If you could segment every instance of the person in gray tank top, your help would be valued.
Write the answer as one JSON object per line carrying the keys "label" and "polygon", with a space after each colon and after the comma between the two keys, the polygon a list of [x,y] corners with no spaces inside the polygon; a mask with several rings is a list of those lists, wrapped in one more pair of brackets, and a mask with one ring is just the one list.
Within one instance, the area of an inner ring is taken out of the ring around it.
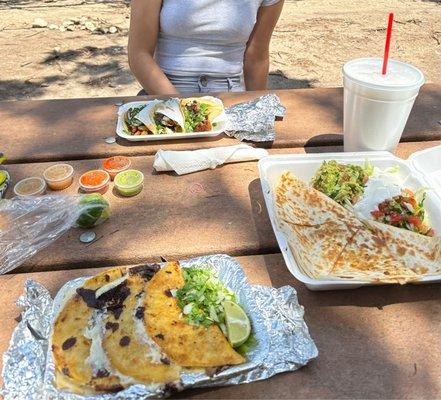
{"label": "person in gray tank top", "polygon": [[143,88],[140,94],[172,94],[198,92],[204,93],[225,91],[266,90],[269,67],[269,46],[271,37],[283,6],[283,0],[132,0],[128,50],[129,64],[132,72]]}

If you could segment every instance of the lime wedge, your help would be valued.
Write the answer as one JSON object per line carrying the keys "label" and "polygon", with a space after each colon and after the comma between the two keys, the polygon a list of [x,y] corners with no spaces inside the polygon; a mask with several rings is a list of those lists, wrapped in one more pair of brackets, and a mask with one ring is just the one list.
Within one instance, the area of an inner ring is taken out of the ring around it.
{"label": "lime wedge", "polygon": [[7,175],[5,171],[1,170],[0,171],[0,185],[2,185],[7,179]]}
{"label": "lime wedge", "polygon": [[230,343],[233,347],[237,347],[243,344],[247,340],[250,335],[251,331],[251,327],[249,319],[244,310],[237,304],[228,300],[223,303],[225,314],[225,319],[227,330],[228,335],[227,336]]}

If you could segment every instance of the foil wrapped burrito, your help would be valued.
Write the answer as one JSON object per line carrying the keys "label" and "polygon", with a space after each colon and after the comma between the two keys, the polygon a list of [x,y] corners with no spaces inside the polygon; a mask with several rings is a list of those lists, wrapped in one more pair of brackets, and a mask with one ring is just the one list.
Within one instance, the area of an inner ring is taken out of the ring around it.
{"label": "foil wrapped burrito", "polygon": [[[20,304],[26,308],[22,319],[14,333],[9,350],[4,354],[3,393],[6,399],[16,398],[17,393],[28,398],[93,399],[132,399],[159,397],[174,391],[188,388],[246,383],[270,377],[276,373],[298,369],[318,354],[303,319],[303,309],[298,304],[295,290],[288,286],[279,289],[249,285],[241,267],[233,258],[217,254],[181,262],[137,267],[131,269],[115,268],[89,278],[80,278],[66,283],[52,302],[46,290],[34,282],[28,281]],[[193,306],[177,310],[184,298],[188,299],[192,292],[190,276],[195,271],[200,271],[195,276],[212,276],[205,284],[222,289],[223,302],[237,303],[249,319],[253,344],[241,350],[229,336],[231,327],[228,315],[217,314],[216,308],[202,319],[197,300],[192,300]],[[194,321],[215,321],[216,315],[228,325],[225,333],[221,323],[215,322],[202,326]],[[28,351],[36,346],[40,351]],[[181,328],[172,330],[175,323]]]}

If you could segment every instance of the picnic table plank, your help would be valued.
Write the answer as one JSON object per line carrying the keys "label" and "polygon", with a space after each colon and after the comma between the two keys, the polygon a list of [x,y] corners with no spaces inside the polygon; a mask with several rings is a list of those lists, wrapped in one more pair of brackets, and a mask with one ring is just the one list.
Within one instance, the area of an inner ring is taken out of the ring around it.
{"label": "picnic table plank", "polygon": [[[255,398],[421,398],[429,399],[441,397],[441,352],[434,350],[441,339],[441,333],[438,328],[441,322],[441,293],[438,285],[381,286],[339,291],[312,292],[290,275],[279,253],[236,258],[244,268],[251,283],[279,287],[291,284],[297,291],[300,304],[305,307],[305,318],[311,334],[319,350],[319,357],[297,372],[278,375],[267,380],[244,385],[186,391],[174,397],[189,398],[225,398],[232,399]],[[20,312],[13,304],[23,290],[23,284],[26,279],[35,279],[49,289],[52,295],[68,280],[81,276],[88,275],[100,270],[87,269],[0,276],[0,306],[2,310],[0,338],[0,353],[4,352],[7,348],[12,331],[16,325],[14,319]]]}
{"label": "picnic table plank", "polygon": [[[239,143],[236,139],[222,135],[215,138],[207,138],[184,140],[148,142],[131,142],[121,139],[115,144],[110,145],[105,143],[104,138],[115,135],[117,112],[115,104],[120,101],[126,102],[141,99],[137,97],[115,97],[113,98],[97,98],[54,100],[9,101],[0,102],[1,138],[1,150],[8,155],[10,162],[30,162],[56,160],[65,160],[106,157],[109,153],[131,156],[153,154],[159,149],[194,149],[228,145]],[[266,143],[260,145],[277,148],[332,145],[342,143],[342,114],[343,94],[342,87],[269,91],[278,94],[287,111],[284,120],[276,122],[276,139],[274,143]],[[427,84],[423,88],[416,102],[403,135],[403,141],[424,141],[441,139],[441,126],[438,122],[441,117],[441,85]],[[245,92],[243,93],[223,93],[219,94],[227,106],[243,101],[247,101],[267,92]]]}
{"label": "picnic table plank", "polygon": [[[144,190],[133,198],[122,198],[114,193],[111,186],[105,196],[111,202],[111,217],[107,222],[95,228],[98,240],[87,245],[80,242],[79,236],[83,229],[71,229],[63,236],[18,268],[19,272],[39,271],[63,268],[83,268],[89,265],[104,266],[127,264],[159,260],[160,256],[181,258],[205,254],[224,253],[240,256],[275,252],[279,251],[267,213],[261,189],[256,162],[228,164],[214,170],[208,170],[188,175],[178,176],[173,173],[153,173],[153,156],[131,158],[133,167],[142,171],[145,175]],[[41,176],[45,168],[53,163],[9,164],[8,169],[14,181],[30,176]],[[85,171],[100,167],[101,160],[70,161],[75,170],[74,184],[63,193],[78,194],[78,178]],[[406,159],[414,151],[441,143],[441,142],[401,143],[396,154]],[[305,153],[305,148],[270,149],[270,154]],[[342,147],[306,148],[307,152],[342,151]],[[7,197],[12,197],[12,188],[7,193]]]}

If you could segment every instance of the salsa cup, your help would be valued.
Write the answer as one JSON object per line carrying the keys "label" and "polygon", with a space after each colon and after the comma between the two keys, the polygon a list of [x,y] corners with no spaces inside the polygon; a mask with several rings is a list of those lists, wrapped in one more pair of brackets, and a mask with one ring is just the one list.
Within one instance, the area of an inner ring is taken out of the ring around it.
{"label": "salsa cup", "polygon": [[122,196],[129,197],[134,196],[140,192],[143,187],[144,176],[141,171],[131,169],[118,173],[115,177],[114,181],[117,192]]}
{"label": "salsa cup", "polygon": [[31,177],[20,180],[14,187],[14,194],[18,196],[36,196],[44,194],[46,190],[46,182],[42,178],[38,177]]}
{"label": "salsa cup", "polygon": [[110,178],[109,174],[105,171],[97,169],[96,170],[92,170],[85,173],[80,177],[79,181],[80,187],[83,192],[90,193],[97,193],[104,194],[107,190],[109,186]]}
{"label": "salsa cup", "polygon": [[73,180],[74,169],[71,165],[63,163],[64,164],[56,164],[49,167],[44,171],[43,176],[49,188],[54,191],[66,189],[68,187],[72,184]]}
{"label": "salsa cup", "polygon": [[103,169],[110,175],[111,180],[113,180],[118,173],[126,170],[130,168],[131,164],[131,162],[129,158],[124,156],[114,156],[104,160],[102,164]]}

